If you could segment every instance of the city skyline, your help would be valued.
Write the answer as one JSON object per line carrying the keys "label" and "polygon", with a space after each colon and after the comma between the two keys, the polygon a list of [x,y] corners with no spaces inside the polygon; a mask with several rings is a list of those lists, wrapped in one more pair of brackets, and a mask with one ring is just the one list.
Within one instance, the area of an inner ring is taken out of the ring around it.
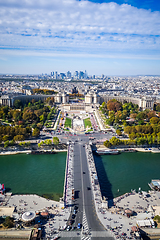
{"label": "city skyline", "polygon": [[57,72],[78,71],[86,68],[89,75],[143,75],[160,75],[160,4],[156,1],[118,0],[113,2],[98,0],[87,1],[65,0],[45,1],[43,0],[39,2],[26,0],[20,2],[17,0],[0,1],[1,16],[0,21],[0,74],[32,74],[49,73],[55,68]]}

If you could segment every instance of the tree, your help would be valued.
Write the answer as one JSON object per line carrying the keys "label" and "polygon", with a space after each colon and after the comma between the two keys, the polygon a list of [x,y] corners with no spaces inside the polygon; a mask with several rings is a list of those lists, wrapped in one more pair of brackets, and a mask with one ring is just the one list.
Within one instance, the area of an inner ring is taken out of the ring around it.
{"label": "tree", "polygon": [[151,135],[147,135],[147,140],[149,145],[153,144],[152,143],[152,136]]}
{"label": "tree", "polygon": [[124,132],[127,134],[131,134],[132,130],[131,126],[127,126],[124,128]]}
{"label": "tree", "polygon": [[13,136],[15,137],[13,138],[15,142],[19,141],[23,141],[24,140],[24,136],[22,135],[15,135],[17,136]]}
{"label": "tree", "polygon": [[39,117],[42,115],[43,111],[42,109],[37,109],[39,110],[34,110],[34,112],[38,118]]}
{"label": "tree", "polygon": [[17,121],[21,119],[21,112],[17,110],[16,109],[13,113],[13,117],[15,121]]}
{"label": "tree", "polygon": [[117,135],[121,136],[122,134],[122,133],[118,128],[116,131]]}
{"label": "tree", "polygon": [[130,113],[130,118],[133,118],[135,120],[137,116],[137,113],[132,113],[131,115]]}
{"label": "tree", "polygon": [[42,123],[38,123],[37,126],[37,127],[40,131],[43,127],[43,124]]}
{"label": "tree", "polygon": [[160,144],[160,131],[157,135],[157,143]]}
{"label": "tree", "polygon": [[53,137],[53,143],[54,145],[58,145],[59,143],[59,138],[57,137]]}
{"label": "tree", "polygon": [[147,116],[146,112],[139,112],[137,115],[136,119],[139,120],[137,121],[143,120],[147,118]]}
{"label": "tree", "polygon": [[40,130],[37,128],[35,128],[32,133],[33,138],[34,137],[38,137],[40,134]]}
{"label": "tree", "polygon": [[112,126],[112,123],[110,119],[106,119],[106,124],[110,126]]}
{"label": "tree", "polygon": [[150,123],[153,124],[158,124],[159,120],[159,118],[157,117],[154,117],[150,118]]}
{"label": "tree", "polygon": [[2,139],[4,142],[8,140],[9,136],[8,138],[8,135],[4,135]]}
{"label": "tree", "polygon": [[110,111],[109,114],[109,120],[111,124],[109,125],[113,125],[113,123],[115,119],[114,111]]}
{"label": "tree", "polygon": [[17,100],[14,101],[14,107],[17,109],[21,108],[23,106],[22,101],[17,99]]}
{"label": "tree", "polygon": [[37,119],[37,116],[31,111],[26,111],[28,112],[24,112],[23,115],[23,119],[26,121],[32,121]]}
{"label": "tree", "polygon": [[118,114],[115,118],[115,121],[114,122],[118,124],[120,119],[119,118]]}
{"label": "tree", "polygon": [[4,148],[7,148],[9,145],[9,140],[8,140],[4,142]]}
{"label": "tree", "polygon": [[35,124],[34,122],[32,125],[32,129],[33,127],[35,129],[37,126],[36,122]]}
{"label": "tree", "polygon": [[136,135],[133,131],[130,135],[129,133],[129,137],[132,141],[133,140],[136,138]]}
{"label": "tree", "polygon": [[12,146],[15,144],[14,140],[11,140],[9,144]]}
{"label": "tree", "polygon": [[41,122],[44,122],[45,121],[45,117],[43,113],[40,117],[39,117]]}
{"label": "tree", "polygon": [[140,137],[141,138],[137,138],[136,141],[137,145],[142,145],[146,143],[146,138]]}
{"label": "tree", "polygon": [[150,111],[150,113],[149,111],[147,115],[149,119],[153,117],[155,117],[156,113],[155,111]]}
{"label": "tree", "polygon": [[46,141],[45,139],[43,143],[46,145],[52,145],[52,141],[50,139],[46,139]]}
{"label": "tree", "polygon": [[122,122],[124,119],[125,121],[128,116],[128,114],[127,110],[123,110],[121,118]]}
{"label": "tree", "polygon": [[111,147],[111,143],[107,140],[104,142],[104,146],[108,148],[110,148]]}
{"label": "tree", "polygon": [[117,137],[112,137],[110,140],[110,142],[113,146],[118,145],[120,145],[121,142],[120,139],[116,138]]}
{"label": "tree", "polygon": [[107,109],[111,111],[118,111],[122,109],[122,104],[118,101],[115,99],[111,99],[113,100],[109,100],[107,103]]}
{"label": "tree", "polygon": [[152,144],[154,144],[156,139],[156,137],[154,133],[152,135]]}
{"label": "tree", "polygon": [[106,103],[104,101],[101,106],[102,108],[106,108]]}
{"label": "tree", "polygon": [[158,103],[157,102],[156,111],[160,112],[160,103]]}

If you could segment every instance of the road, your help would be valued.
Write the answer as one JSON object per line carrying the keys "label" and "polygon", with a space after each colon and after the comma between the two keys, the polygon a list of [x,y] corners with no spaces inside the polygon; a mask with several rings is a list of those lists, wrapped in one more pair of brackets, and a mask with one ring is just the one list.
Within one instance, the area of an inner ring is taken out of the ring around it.
{"label": "road", "polygon": [[74,148],[74,183],[75,199],[73,202],[73,204],[71,216],[72,216],[74,210],[74,206],[78,207],[74,223],[73,222],[73,227],[77,227],[78,223],[82,224],[81,235],[82,236],[77,236],[77,231],[72,234],[70,233],[72,232],[65,234],[72,236],[73,239],[82,239],[83,236],[87,236],[82,233],[91,233],[91,235],[87,235],[90,239],[94,239],[98,240],[103,239],[112,239],[104,227],[99,220],[97,215],[96,213],[94,199],[91,185],[89,172],[87,160],[84,143],[85,142],[81,141],[75,143]]}

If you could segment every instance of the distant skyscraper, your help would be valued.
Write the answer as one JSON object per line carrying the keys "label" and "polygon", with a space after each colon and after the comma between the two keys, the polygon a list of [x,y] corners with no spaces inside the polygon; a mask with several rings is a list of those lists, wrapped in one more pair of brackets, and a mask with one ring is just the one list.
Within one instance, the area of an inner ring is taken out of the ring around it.
{"label": "distant skyscraper", "polygon": [[74,74],[74,78],[77,79],[78,79],[78,71],[75,71]]}
{"label": "distant skyscraper", "polygon": [[58,79],[58,75],[56,70],[55,75],[55,79]]}
{"label": "distant skyscraper", "polygon": [[88,76],[87,71],[85,69],[84,78],[86,79]]}
{"label": "distant skyscraper", "polygon": [[69,71],[67,71],[66,77],[69,78],[71,78],[71,72]]}
{"label": "distant skyscraper", "polygon": [[63,73],[60,73],[60,78],[63,79],[67,76]]}
{"label": "distant skyscraper", "polygon": [[79,79],[83,79],[84,77],[84,73],[85,72],[81,71],[79,73]]}

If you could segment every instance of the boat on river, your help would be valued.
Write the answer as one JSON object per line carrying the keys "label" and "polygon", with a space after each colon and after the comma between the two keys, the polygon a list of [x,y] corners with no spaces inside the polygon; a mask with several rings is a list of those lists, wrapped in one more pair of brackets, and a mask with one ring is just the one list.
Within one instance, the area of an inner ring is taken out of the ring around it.
{"label": "boat on river", "polygon": [[148,183],[149,186],[152,190],[156,191],[160,191],[160,180],[159,179],[157,180],[152,180],[151,183]]}
{"label": "boat on river", "polygon": [[96,154],[99,155],[115,155],[119,154],[119,151],[114,149],[115,150],[110,150],[107,149],[103,150],[96,150]]}

